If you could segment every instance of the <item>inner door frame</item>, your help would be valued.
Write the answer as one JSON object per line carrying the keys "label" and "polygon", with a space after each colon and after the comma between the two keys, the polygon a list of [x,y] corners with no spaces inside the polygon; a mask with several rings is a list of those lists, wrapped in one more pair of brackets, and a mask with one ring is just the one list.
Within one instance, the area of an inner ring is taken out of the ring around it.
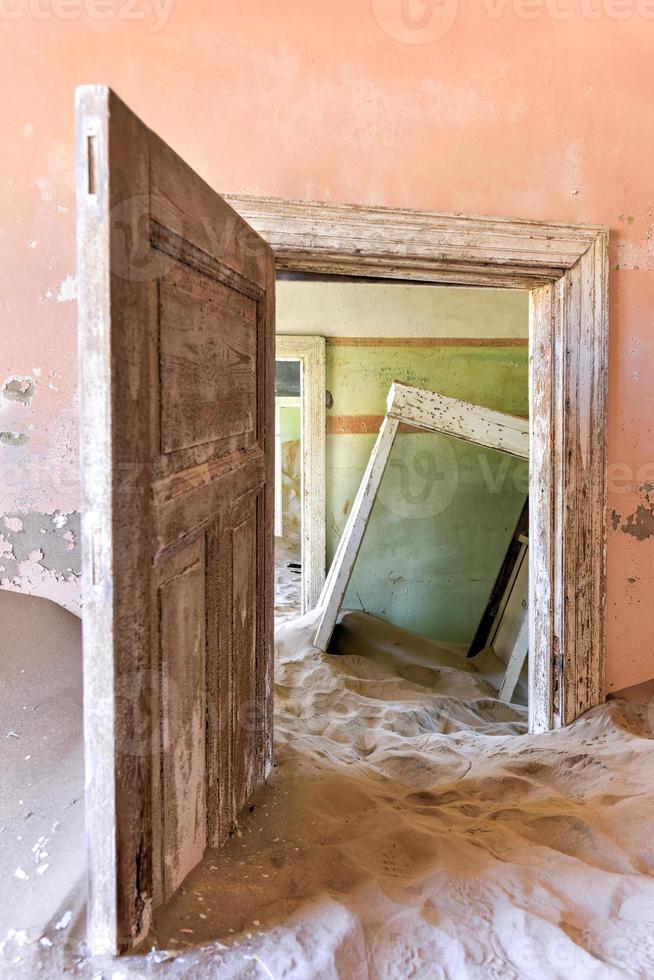
{"label": "inner door frame", "polygon": [[607,226],[455,215],[364,206],[299,202],[265,197],[228,195],[227,200],[272,247],[278,271],[530,290],[529,380],[530,384],[530,730],[537,733],[562,727],[605,699],[606,473],[609,235]]}
{"label": "inner door frame", "polygon": [[275,360],[298,360],[301,364],[301,550],[302,613],[308,612],[317,605],[325,580],[326,548],[325,454],[326,405],[325,400],[325,338],[320,336],[288,335],[276,334]]}

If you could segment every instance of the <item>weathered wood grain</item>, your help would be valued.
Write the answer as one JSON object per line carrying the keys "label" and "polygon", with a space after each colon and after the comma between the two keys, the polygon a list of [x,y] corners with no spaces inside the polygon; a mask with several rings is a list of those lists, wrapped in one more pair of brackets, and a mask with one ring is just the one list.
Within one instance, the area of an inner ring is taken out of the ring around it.
{"label": "weathered wood grain", "polygon": [[604,229],[592,226],[455,215],[355,205],[311,203],[242,195],[228,195],[227,200],[270,244],[275,252],[278,269],[338,275],[352,275],[424,281],[531,288],[559,279],[566,269],[570,269]]}
{"label": "weathered wood grain", "polygon": [[602,226],[446,214],[354,205],[327,204],[231,195],[229,201],[272,245],[279,271],[483,286],[523,287],[531,292],[530,335],[530,541],[530,727],[535,733],[565,724],[604,699],[606,483],[606,410],[608,326],[608,230]]}
{"label": "weathered wood grain", "polygon": [[498,700],[505,703],[511,702],[526,659],[528,655],[529,633],[529,619],[526,611],[517,636],[513,650],[510,657],[502,684],[498,693]]}
{"label": "weathered wood grain", "polygon": [[319,601],[321,614],[313,645],[326,652],[345,595],[390,455],[399,424],[398,419],[387,415],[384,419],[338,546]]}
{"label": "weathered wood grain", "polygon": [[388,414],[404,423],[504,452],[525,459],[529,458],[529,426],[527,420],[474,405],[458,399],[451,398],[430,390],[395,382],[390,389],[387,406]]}
{"label": "weathered wood grain", "polygon": [[105,87],[78,91],[78,202],[84,516],[84,633],[86,794],[89,867],[88,942],[94,953],[117,953],[135,946],[148,932],[153,909],[172,894],[203,853],[206,843],[224,843],[256,781],[264,777],[271,764],[273,526],[273,442],[270,435],[274,397],[274,261],[270,249],[243,220]]}
{"label": "weathered wood grain", "polygon": [[167,561],[159,565],[158,604],[160,673],[161,733],[162,880],[161,891],[164,902],[171,897],[187,875],[202,858],[207,842],[206,789],[205,753],[197,749],[205,743],[206,713],[206,623],[205,578],[206,560],[204,535],[192,539],[186,547],[170,553]]}

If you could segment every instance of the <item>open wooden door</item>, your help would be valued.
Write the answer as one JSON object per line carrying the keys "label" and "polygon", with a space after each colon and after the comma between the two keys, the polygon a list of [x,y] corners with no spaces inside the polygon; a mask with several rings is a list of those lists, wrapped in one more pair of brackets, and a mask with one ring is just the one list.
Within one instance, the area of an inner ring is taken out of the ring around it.
{"label": "open wooden door", "polygon": [[266,243],[159,138],[146,128],[107,87],[84,87],[77,92],[78,257],[83,483],[85,741],[88,872],[88,941],[94,953],[126,951],[147,934],[153,909],[170,897],[209,847],[224,843],[255,784],[266,777],[271,761],[272,712],[274,432],[274,258]]}

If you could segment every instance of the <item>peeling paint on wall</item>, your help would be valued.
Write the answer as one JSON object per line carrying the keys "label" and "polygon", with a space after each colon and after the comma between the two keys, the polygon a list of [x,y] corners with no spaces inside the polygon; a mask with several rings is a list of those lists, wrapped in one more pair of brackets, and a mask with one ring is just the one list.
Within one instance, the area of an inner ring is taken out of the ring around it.
{"label": "peeling paint on wall", "polygon": [[10,378],[4,385],[2,389],[2,393],[5,398],[12,401],[17,401],[25,405],[29,404],[36,390],[36,380],[27,377],[25,378]]}
{"label": "peeling paint on wall", "polygon": [[428,375],[404,366],[402,367],[385,367],[376,372],[376,376],[384,388],[390,388],[394,381],[399,381],[411,385],[419,387],[428,387],[429,379]]}
{"label": "peeling paint on wall", "polygon": [[613,530],[619,530],[623,533],[633,536],[640,542],[654,536],[654,484],[647,483],[642,485],[639,489],[644,501],[638,505],[634,512],[623,518],[615,509],[611,513],[611,521]]}
{"label": "peeling paint on wall", "polygon": [[24,578],[24,562],[35,562],[58,579],[66,581],[78,579],[81,571],[80,516],[78,512],[64,513],[56,511],[48,514],[33,512],[16,512],[5,514],[0,523],[0,586],[5,587],[19,585]]}
{"label": "peeling paint on wall", "polygon": [[57,296],[57,302],[69,302],[77,300],[77,281],[75,276],[69,275],[61,284]]}
{"label": "peeling paint on wall", "polygon": [[0,442],[8,446],[21,447],[28,441],[28,437],[26,433],[13,432],[7,431],[0,431]]}
{"label": "peeling paint on wall", "polygon": [[[7,379],[0,390],[2,397],[0,401],[4,425],[12,427],[0,430],[0,444],[14,448],[23,446],[28,442],[29,436],[23,429],[26,409],[29,409],[37,387],[37,381],[33,378],[26,376],[15,376]],[[4,402],[15,403],[8,405]]]}

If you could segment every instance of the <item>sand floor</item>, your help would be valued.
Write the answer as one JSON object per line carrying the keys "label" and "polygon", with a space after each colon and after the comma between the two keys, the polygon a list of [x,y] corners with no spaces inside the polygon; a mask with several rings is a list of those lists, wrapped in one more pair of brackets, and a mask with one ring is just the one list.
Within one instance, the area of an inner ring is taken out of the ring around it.
{"label": "sand floor", "polygon": [[[341,657],[321,655],[310,647],[310,619],[285,623],[277,635],[276,767],[223,852],[209,852],[170,905],[159,911],[153,933],[140,956],[89,961],[78,955],[76,926],[44,930],[51,948],[33,944],[34,936],[5,939],[0,965],[2,976],[62,976],[65,964],[73,976],[118,980],[126,977],[307,978],[566,978],[654,977],[654,779],[651,707],[615,700],[589,713],[565,731],[536,737],[526,735],[526,709],[498,704],[486,679],[457,656],[358,613],[347,615],[337,638]],[[19,927],[21,881],[13,880],[11,894]]]}
{"label": "sand floor", "polygon": [[275,627],[286,621],[297,618],[301,610],[301,574],[288,568],[288,561],[300,562],[301,550],[299,542],[292,541],[281,538],[275,538]]}

